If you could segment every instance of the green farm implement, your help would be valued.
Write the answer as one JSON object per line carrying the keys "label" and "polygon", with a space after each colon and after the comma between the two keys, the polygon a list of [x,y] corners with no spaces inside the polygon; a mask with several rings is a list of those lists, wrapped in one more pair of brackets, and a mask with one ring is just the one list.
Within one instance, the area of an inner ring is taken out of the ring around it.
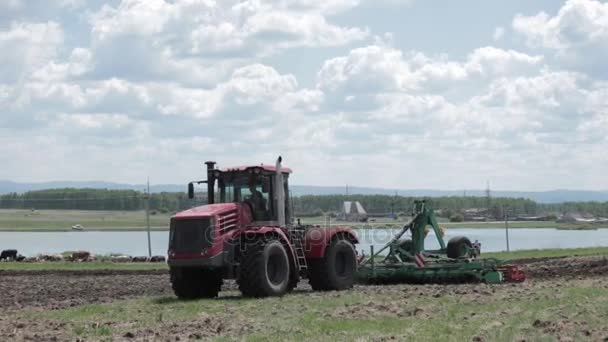
{"label": "green farm implement", "polygon": [[[416,201],[413,218],[382,248],[376,252],[371,248],[369,257],[365,258],[360,262],[356,278],[358,282],[379,284],[386,283],[447,283],[470,282],[500,283],[505,282],[520,282],[525,280],[525,273],[516,265],[507,265],[499,260],[490,258],[484,259],[478,258],[480,254],[480,247],[479,243],[472,243],[467,237],[453,237],[446,245],[443,238],[443,232],[439,227],[435,218],[433,210],[425,201]],[[437,250],[426,250],[424,244],[428,226],[431,226],[441,248]],[[411,239],[403,237],[408,230],[411,234]],[[387,250],[388,254],[384,257],[379,256]]]}

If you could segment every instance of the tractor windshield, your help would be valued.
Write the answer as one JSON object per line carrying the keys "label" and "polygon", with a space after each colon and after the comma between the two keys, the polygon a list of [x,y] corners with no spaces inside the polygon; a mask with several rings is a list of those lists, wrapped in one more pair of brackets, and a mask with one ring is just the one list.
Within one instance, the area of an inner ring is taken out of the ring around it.
{"label": "tractor windshield", "polygon": [[225,173],[220,176],[218,180],[219,192],[219,203],[244,202],[250,205],[255,221],[265,221],[273,219],[273,204],[271,191],[271,176],[267,175],[241,172]]}

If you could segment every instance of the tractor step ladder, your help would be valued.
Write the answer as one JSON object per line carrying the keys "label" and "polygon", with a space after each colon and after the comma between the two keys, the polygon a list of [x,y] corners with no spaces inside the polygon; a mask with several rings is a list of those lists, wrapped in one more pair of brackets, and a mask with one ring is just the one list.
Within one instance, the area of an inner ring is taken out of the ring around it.
{"label": "tractor step ladder", "polygon": [[295,251],[296,257],[296,263],[301,274],[307,270],[307,263],[305,254],[304,249],[304,238],[305,232],[304,228],[297,227],[293,227],[290,231],[290,239]]}

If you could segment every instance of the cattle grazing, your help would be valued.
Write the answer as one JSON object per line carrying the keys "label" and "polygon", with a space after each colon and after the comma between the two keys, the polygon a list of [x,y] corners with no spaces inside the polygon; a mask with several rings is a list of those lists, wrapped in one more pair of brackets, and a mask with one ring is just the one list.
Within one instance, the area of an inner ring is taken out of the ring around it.
{"label": "cattle grazing", "polygon": [[52,262],[63,261],[64,259],[62,255],[61,254],[51,255],[43,254],[41,254],[37,256],[37,261],[47,261]]}
{"label": "cattle grazing", "polygon": [[90,258],[90,252],[86,251],[76,251],[71,254],[71,260],[74,261],[88,261]]}
{"label": "cattle grazing", "polygon": [[17,250],[13,249],[8,249],[10,250],[3,250],[0,255],[0,260],[5,260],[9,261],[14,260],[16,259],[18,254]]}
{"label": "cattle grazing", "polygon": [[116,255],[118,256],[113,256],[111,257],[111,261],[116,263],[125,262],[131,262],[132,260],[132,258],[130,256],[126,255]]}
{"label": "cattle grazing", "polygon": [[152,256],[150,259],[151,262],[165,262],[165,257],[163,256]]}
{"label": "cattle grazing", "polygon": [[135,256],[137,257],[133,257],[132,262],[146,262],[148,261],[148,257],[142,256]]}

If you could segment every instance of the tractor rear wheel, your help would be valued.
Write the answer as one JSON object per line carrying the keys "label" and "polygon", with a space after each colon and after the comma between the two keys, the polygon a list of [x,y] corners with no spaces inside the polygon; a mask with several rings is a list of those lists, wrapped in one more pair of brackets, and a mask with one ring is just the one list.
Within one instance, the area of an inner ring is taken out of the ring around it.
{"label": "tractor rear wheel", "polygon": [[183,299],[213,298],[218,296],[222,283],[222,279],[220,273],[216,271],[193,268],[171,268],[171,280],[173,291],[178,298]]}
{"label": "tractor rear wheel", "polygon": [[355,248],[351,242],[345,239],[334,239],[326,249],[324,257],[317,260],[313,260],[309,264],[309,282],[314,291],[319,291],[342,290],[352,288],[357,265]]}
{"label": "tractor rear wheel", "polygon": [[448,258],[452,258],[455,259],[463,257],[470,257],[472,249],[472,244],[468,238],[463,236],[459,236],[450,239],[447,246],[447,254]]}
{"label": "tractor rear wheel", "polygon": [[244,296],[251,297],[257,297],[280,296],[287,292],[290,281],[290,265],[288,256],[284,246],[280,241],[273,239],[268,240],[260,240],[256,243],[247,245],[246,249],[241,261],[239,276],[237,280],[240,290]]}

